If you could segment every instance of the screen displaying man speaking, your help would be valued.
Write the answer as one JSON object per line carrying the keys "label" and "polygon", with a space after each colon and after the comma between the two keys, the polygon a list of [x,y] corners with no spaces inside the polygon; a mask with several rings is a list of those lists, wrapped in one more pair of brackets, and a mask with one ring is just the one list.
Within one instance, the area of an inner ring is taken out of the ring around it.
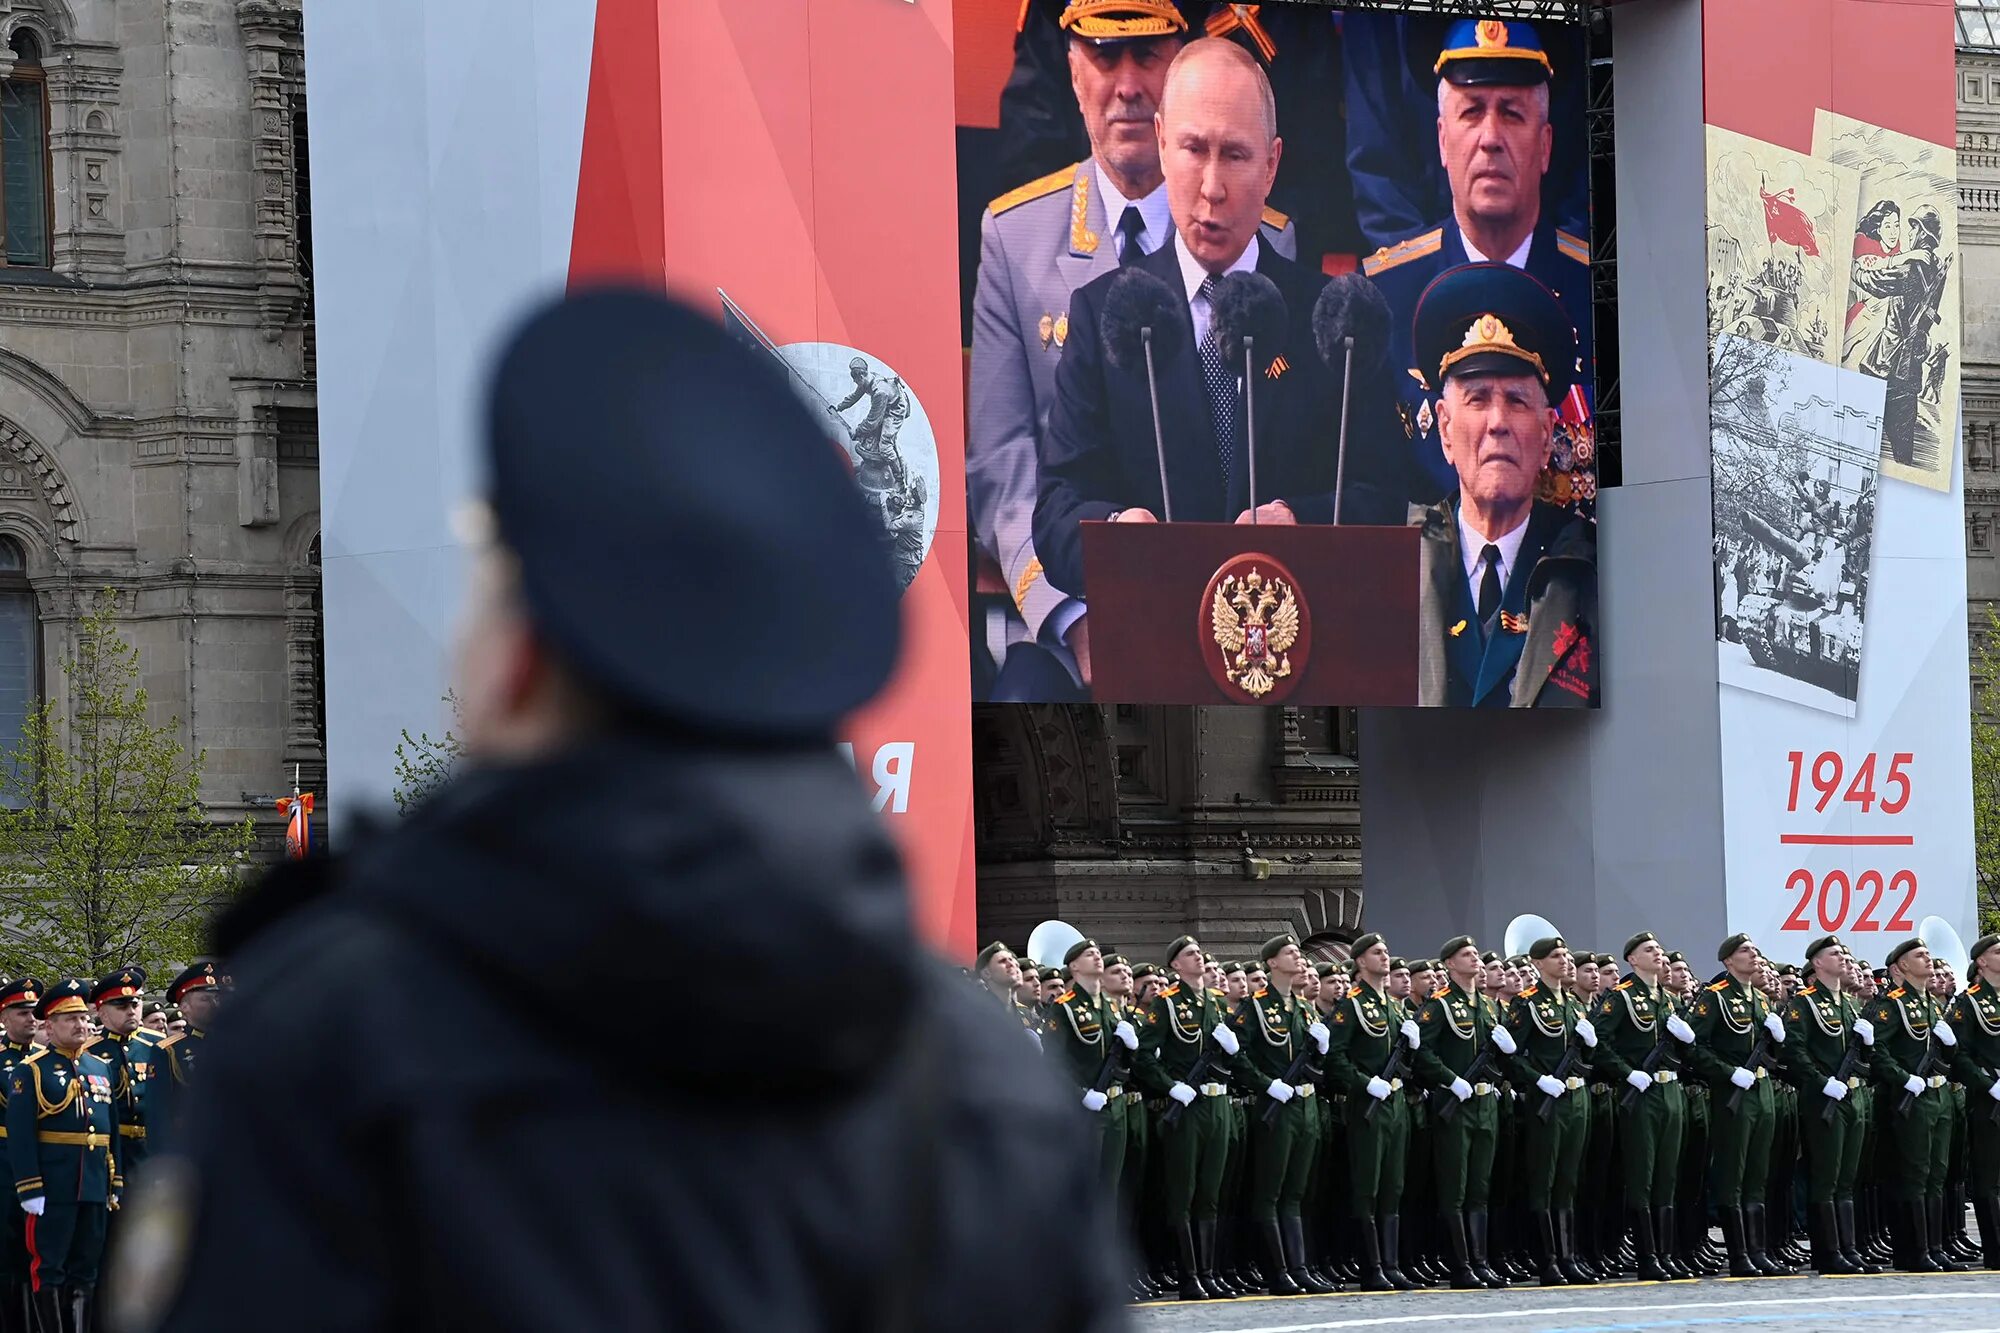
{"label": "screen displaying man speaking", "polygon": [[[1596,484],[1589,434],[1588,287],[1583,180],[1581,43],[1574,28],[1337,11],[1302,5],[1214,5],[1153,0],[1035,0],[1019,9],[1011,66],[991,133],[961,132],[961,181],[995,181],[991,164],[1071,163],[1000,193],[982,212],[978,261],[970,263],[968,486],[975,572],[975,697],[997,701],[1110,700],[1092,685],[1105,653],[1147,652],[1123,617],[1118,643],[1103,642],[1084,552],[1084,524],[1424,527],[1461,485],[1443,456],[1441,382],[1422,376],[1411,333],[1418,299],[1430,281],[1505,244],[1497,260],[1538,277],[1557,302],[1573,348],[1541,467],[1529,481],[1537,502],[1570,516],[1593,517]],[[1372,576],[1321,542],[1288,574],[1301,593]],[[1474,687],[1424,690],[1423,704],[1551,703]],[[1316,655],[1358,651],[1332,616],[1313,637]],[[977,51],[960,53],[960,108],[968,107]],[[1245,533],[1244,552],[1272,546],[1269,534]],[[1184,702],[1215,702],[1193,681]],[[1187,633],[1177,610],[1161,633]]]}

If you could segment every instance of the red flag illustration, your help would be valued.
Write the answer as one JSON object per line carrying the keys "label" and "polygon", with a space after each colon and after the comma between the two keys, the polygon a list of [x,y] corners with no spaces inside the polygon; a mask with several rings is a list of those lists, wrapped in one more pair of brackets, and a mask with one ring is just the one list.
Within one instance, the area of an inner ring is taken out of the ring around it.
{"label": "red flag illustration", "polygon": [[1760,184],[1759,192],[1763,203],[1768,237],[1773,243],[1781,241],[1794,246],[1815,257],[1819,256],[1815,229],[1810,218],[1793,202],[1796,193],[1790,187],[1774,195],[1765,191]]}

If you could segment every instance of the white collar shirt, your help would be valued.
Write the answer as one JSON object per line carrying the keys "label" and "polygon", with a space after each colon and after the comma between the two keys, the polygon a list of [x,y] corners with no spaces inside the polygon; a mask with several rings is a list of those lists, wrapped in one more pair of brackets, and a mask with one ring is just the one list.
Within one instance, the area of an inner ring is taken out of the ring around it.
{"label": "white collar shirt", "polygon": [[1461,557],[1475,608],[1479,599],[1479,591],[1483,577],[1484,547],[1490,543],[1499,549],[1499,575],[1503,596],[1516,567],[1532,508],[1511,531],[1496,538],[1488,538],[1471,527],[1460,504],[1457,519]]}
{"label": "white collar shirt", "polygon": [[[1195,343],[1198,348],[1207,337],[1210,319],[1210,302],[1200,291],[1203,282],[1209,275],[1208,271],[1188,253],[1185,245],[1176,243],[1175,249],[1193,322]],[[1260,250],[1260,241],[1254,234],[1241,256],[1225,270],[1225,274],[1256,270]]]}
{"label": "white collar shirt", "polygon": [[1118,241],[1120,223],[1127,206],[1137,206],[1145,227],[1138,240],[1143,254],[1155,253],[1172,233],[1171,215],[1164,181],[1143,199],[1129,200],[1119,192],[1101,166],[1092,159],[1098,193],[1104,208],[1106,225],[1115,247]]}

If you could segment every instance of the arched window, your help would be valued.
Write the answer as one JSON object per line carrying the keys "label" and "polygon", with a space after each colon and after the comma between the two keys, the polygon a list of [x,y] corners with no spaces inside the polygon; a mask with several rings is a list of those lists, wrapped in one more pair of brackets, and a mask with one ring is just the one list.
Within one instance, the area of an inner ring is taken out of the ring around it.
{"label": "arched window", "polygon": [[14,71],[0,82],[0,266],[49,267],[52,202],[50,191],[47,87],[40,42],[33,33],[25,30],[16,33],[10,42]]}
{"label": "arched window", "polygon": [[22,736],[24,723],[40,702],[40,639],[35,597],[29,585],[22,547],[12,538],[0,537],[0,764],[13,753]]}

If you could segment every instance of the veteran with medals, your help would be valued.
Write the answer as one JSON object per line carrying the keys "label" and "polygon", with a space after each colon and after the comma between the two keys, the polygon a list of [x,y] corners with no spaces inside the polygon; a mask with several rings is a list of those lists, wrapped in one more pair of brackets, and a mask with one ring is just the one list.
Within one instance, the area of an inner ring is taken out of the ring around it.
{"label": "veteran with medals", "polygon": [[1560,936],[1536,940],[1528,951],[1539,978],[1515,998],[1505,1016],[1509,1033],[1516,1033],[1519,1048],[1514,1058],[1527,1094],[1528,1113],[1522,1116],[1526,1203],[1535,1220],[1539,1249],[1541,1285],[1594,1284],[1598,1276],[1579,1261],[1576,1251],[1575,1199],[1591,1123],[1584,1074],[1585,1054],[1599,1043],[1596,1030],[1565,986],[1571,955]]}
{"label": "veteran with medals", "polygon": [[1362,1255],[1364,1291],[1411,1290],[1416,1286],[1399,1269],[1400,1209],[1409,1126],[1407,1104],[1400,1094],[1404,1080],[1389,1070],[1399,1042],[1413,1053],[1421,1050],[1420,1027],[1386,991],[1391,956],[1381,936],[1370,933],[1358,938],[1352,947],[1357,979],[1347,1001],[1333,1012],[1327,1064],[1329,1079],[1348,1096],[1344,1127],[1347,1140],[1352,1210]]}
{"label": "veteran with medals", "polygon": [[1431,283],[1416,304],[1412,336],[1425,382],[1437,389],[1440,437],[1457,479],[1457,495],[1425,511],[1422,526],[1418,701],[1425,706],[1595,707],[1598,700],[1598,630],[1595,523],[1537,498],[1550,459],[1558,405],[1571,383],[1576,340],[1559,301],[1534,277],[1502,263],[1478,263],[1450,270]]}
{"label": "veteran with medals", "polygon": [[1668,957],[1653,933],[1642,931],[1627,940],[1623,953],[1633,973],[1600,998],[1592,1021],[1598,1034],[1597,1061],[1611,1079],[1630,1088],[1635,1099],[1620,1111],[1619,1126],[1624,1192],[1637,1254],[1637,1276],[1642,1280],[1676,1280],[1694,1276],[1670,1255],[1675,1233],[1674,1192],[1682,1143],[1685,1109],[1680,1077],[1681,1051],[1696,1038],[1664,980]]}
{"label": "veteran with medals", "polygon": [[1422,1038],[1414,1063],[1421,1079],[1458,1103],[1455,1110],[1435,1116],[1431,1134],[1437,1202],[1452,1257],[1451,1285],[1454,1289],[1505,1288],[1509,1283],[1491,1267],[1488,1258],[1490,1192],[1499,1122],[1500,1087],[1498,1058],[1515,1050],[1514,1038],[1502,1024],[1498,1006],[1478,989],[1483,966],[1473,937],[1461,935],[1446,942],[1438,955],[1447,977],[1446,984],[1424,1001],[1416,1019]]}
{"label": "veteran with medals", "polygon": [[1919,938],[1910,938],[1894,946],[1886,956],[1892,987],[1875,1001],[1869,1015],[1875,1031],[1872,1073],[1883,1096],[1884,1112],[1879,1126],[1895,1165],[1890,1187],[1896,1201],[1898,1268],[1916,1272],[1959,1271],[1963,1268],[1943,1251],[1943,1193],[1949,1146],[1948,1067],[1957,1036],[1929,990],[1932,972],[1931,953]]}
{"label": "veteran with medals", "polygon": [[1969,1141],[1967,1188],[1979,1226],[1984,1268],[2000,1268],[2000,1143],[2000,934],[1988,933],[1974,943],[1970,957],[1973,978],[1952,1002],[1946,1018],[1959,1038],[1952,1067],[1965,1087]]}
{"label": "veteran with medals", "polygon": [[1874,1028],[1845,989],[1850,960],[1838,938],[1829,934],[1807,945],[1806,958],[1812,975],[1785,1007],[1785,1061],[1804,1103],[1801,1120],[1808,1164],[1808,1198],[1812,1227],[1812,1255],[1816,1271],[1834,1275],[1880,1272],[1858,1249],[1855,1191],[1865,1137],[1864,1105],[1869,1091],[1858,1072],[1865,1049],[1874,1041]]}
{"label": "veteran with medals", "polygon": [[1106,1189],[1115,1197],[1126,1151],[1128,1103],[1117,1071],[1130,1068],[1129,1053],[1138,1050],[1137,1029],[1118,1015],[1114,1001],[1102,991],[1104,956],[1095,941],[1079,938],[1066,952],[1064,960],[1074,983],[1053,1000],[1044,1028],[1044,1050],[1055,1053],[1060,1068],[1080,1091],[1082,1106],[1090,1114],[1100,1153],[1101,1171]]}
{"label": "veteran with medals", "polygon": [[1731,1277],[1791,1275],[1792,1270],[1771,1257],[1765,1217],[1765,1192],[1770,1173],[1777,1105],[1765,1060],[1782,1047],[1788,1033],[1784,1021],[1755,983],[1762,955],[1749,935],[1738,933],[1724,940],[1717,953],[1728,974],[1705,988],[1695,1001],[1693,1024],[1698,1040],[1689,1053],[1693,1068],[1711,1087],[1711,1115],[1709,1200],[1721,1218]]}

